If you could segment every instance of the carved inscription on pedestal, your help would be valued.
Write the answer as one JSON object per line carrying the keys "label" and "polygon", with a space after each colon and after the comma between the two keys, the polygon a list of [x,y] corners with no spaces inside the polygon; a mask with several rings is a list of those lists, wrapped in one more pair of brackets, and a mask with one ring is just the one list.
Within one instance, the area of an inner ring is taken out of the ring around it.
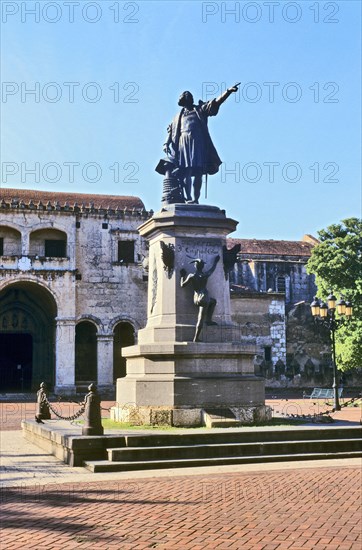
{"label": "carved inscription on pedestal", "polygon": [[209,255],[215,255],[219,253],[220,249],[220,241],[217,239],[195,239],[183,238],[178,241],[176,248],[177,252],[183,253],[191,259],[201,257],[206,257]]}

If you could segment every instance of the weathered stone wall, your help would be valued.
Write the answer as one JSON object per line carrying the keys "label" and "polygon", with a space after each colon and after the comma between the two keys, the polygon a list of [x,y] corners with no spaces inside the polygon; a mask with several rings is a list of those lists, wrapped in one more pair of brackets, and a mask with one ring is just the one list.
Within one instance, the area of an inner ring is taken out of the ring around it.
{"label": "weathered stone wall", "polygon": [[311,312],[309,304],[303,302],[293,306],[289,311],[287,317],[287,339],[288,343],[287,352],[287,369],[291,375],[301,373],[309,378],[311,374],[317,373],[321,373],[327,369],[331,363],[331,352],[329,335],[329,331],[324,327],[315,325]]}
{"label": "weathered stone wall", "polygon": [[256,372],[267,377],[273,375],[273,366],[279,361],[285,364],[286,360],[285,304],[283,295],[279,293],[253,293],[237,294],[233,293],[231,303],[233,321],[238,324],[240,332],[241,341],[248,342],[252,341],[257,347],[257,354],[255,360]]}
{"label": "weathered stone wall", "polygon": [[[107,228],[102,228],[105,219],[94,217],[85,217],[80,220],[80,226],[76,231],[76,262],[79,280],[76,285],[76,304],[77,318],[84,318],[88,315],[96,319],[102,332],[112,332],[115,324],[120,320],[128,320],[138,329],[144,326],[146,322],[146,309],[147,283],[142,265],[142,261],[147,253],[145,245],[138,233],[137,228],[140,224],[140,220],[131,218],[127,220],[108,219]],[[135,241],[135,263],[124,264],[118,262],[118,240]]]}

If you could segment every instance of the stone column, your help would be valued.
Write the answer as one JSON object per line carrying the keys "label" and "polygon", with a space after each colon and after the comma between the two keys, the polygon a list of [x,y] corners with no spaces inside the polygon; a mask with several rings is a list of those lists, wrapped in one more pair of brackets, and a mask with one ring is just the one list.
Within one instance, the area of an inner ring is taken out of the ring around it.
{"label": "stone column", "polygon": [[97,334],[97,349],[98,389],[105,387],[109,388],[113,386],[113,333],[109,334]]}
{"label": "stone column", "polygon": [[75,324],[76,326],[75,318],[58,318],[56,320],[56,343],[55,347],[56,353],[56,361],[55,386],[54,391],[57,393],[69,394],[67,393],[75,393]]}

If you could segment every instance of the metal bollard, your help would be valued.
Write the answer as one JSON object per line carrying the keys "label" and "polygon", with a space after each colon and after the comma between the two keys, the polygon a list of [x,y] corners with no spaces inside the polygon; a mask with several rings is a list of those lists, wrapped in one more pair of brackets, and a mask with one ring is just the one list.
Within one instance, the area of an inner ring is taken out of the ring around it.
{"label": "metal bollard", "polygon": [[43,381],[40,385],[40,388],[37,393],[37,403],[36,410],[35,419],[38,423],[42,423],[42,420],[46,420],[51,419],[50,409],[47,402],[46,385]]}
{"label": "metal bollard", "polygon": [[104,431],[101,421],[101,406],[100,408],[101,401],[96,387],[93,383],[88,386],[89,393],[85,397],[84,406],[85,404],[84,421],[84,425],[82,429],[82,435],[103,435]]}

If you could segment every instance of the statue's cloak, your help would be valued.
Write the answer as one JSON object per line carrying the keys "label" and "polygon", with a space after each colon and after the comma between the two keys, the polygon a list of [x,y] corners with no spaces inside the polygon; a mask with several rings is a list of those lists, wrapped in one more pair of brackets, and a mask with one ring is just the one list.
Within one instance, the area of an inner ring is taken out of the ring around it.
{"label": "statue's cloak", "polygon": [[194,105],[194,111],[196,114],[199,127],[196,133],[196,139],[183,139],[184,136],[181,137],[181,125],[185,110],[183,108],[174,118],[168,128],[169,139],[172,150],[170,155],[160,161],[156,168],[157,172],[164,175],[170,164],[174,166],[174,170],[185,167],[189,167],[197,169],[199,173],[211,175],[217,173],[222,162],[210,137],[207,124],[209,116],[215,116],[219,110],[219,106],[215,99],[207,102],[200,101],[198,105]]}

